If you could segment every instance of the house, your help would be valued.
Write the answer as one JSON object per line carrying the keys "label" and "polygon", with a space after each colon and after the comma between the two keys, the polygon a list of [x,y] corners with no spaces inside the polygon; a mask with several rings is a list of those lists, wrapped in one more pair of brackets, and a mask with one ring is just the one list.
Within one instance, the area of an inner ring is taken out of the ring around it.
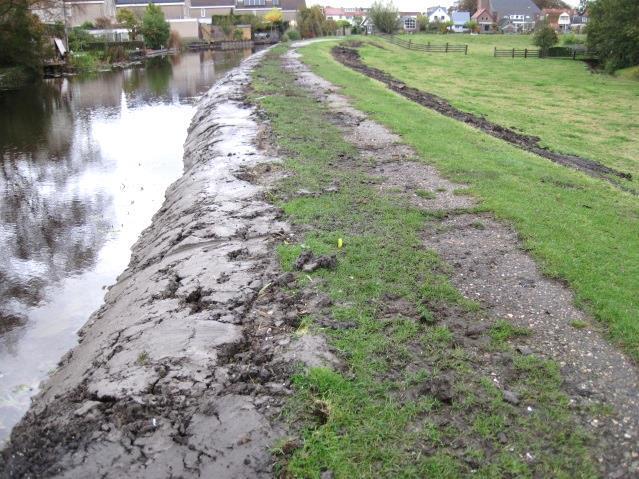
{"label": "house", "polygon": [[565,32],[570,31],[571,27],[572,19],[576,12],[571,9],[562,9],[548,8],[542,10],[542,18],[544,18],[552,28],[559,32]]}
{"label": "house", "polygon": [[469,12],[452,11],[451,16],[451,20],[453,24],[450,29],[452,31],[457,33],[461,33],[469,31],[469,29],[466,25],[470,22],[471,17]]}
{"label": "house", "polygon": [[505,25],[511,24],[516,28],[519,33],[529,32],[533,29],[536,22],[541,16],[541,10],[530,0],[478,0],[478,7],[472,19],[478,22],[480,26],[480,32],[485,33],[493,31],[500,23]]}
{"label": "house", "polygon": [[417,16],[420,14],[413,12],[400,12],[400,25],[402,29],[406,32],[411,33],[417,32],[419,28],[417,21]]}
{"label": "house", "polygon": [[369,9],[359,8],[340,8],[330,7],[326,6],[328,7],[324,7],[324,13],[327,19],[331,19],[335,21],[344,20],[348,21],[353,25],[359,25],[363,22],[367,15]]}
{"label": "house", "polygon": [[578,33],[583,33],[584,29],[585,29],[588,22],[588,16],[584,14],[580,15],[573,15],[571,19],[571,31]]}
{"label": "house", "polygon": [[436,7],[431,7],[427,9],[426,15],[430,23],[443,23],[451,21],[450,15],[448,14],[448,10],[444,7],[438,6],[434,6]]}

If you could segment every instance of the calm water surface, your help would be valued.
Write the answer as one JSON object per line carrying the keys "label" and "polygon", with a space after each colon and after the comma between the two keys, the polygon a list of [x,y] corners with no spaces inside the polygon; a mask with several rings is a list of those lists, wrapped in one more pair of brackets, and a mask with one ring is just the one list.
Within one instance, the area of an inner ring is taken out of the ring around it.
{"label": "calm water surface", "polygon": [[174,57],[154,59],[144,68],[102,74],[88,78],[55,79],[17,92],[0,92],[0,443],[7,439],[11,429],[25,412],[42,379],[53,369],[62,355],[76,344],[76,332],[102,303],[105,289],[128,264],[131,246],[163,201],[166,187],[181,175],[183,143],[198,98],[223,74],[251,53],[251,51],[189,53]]}

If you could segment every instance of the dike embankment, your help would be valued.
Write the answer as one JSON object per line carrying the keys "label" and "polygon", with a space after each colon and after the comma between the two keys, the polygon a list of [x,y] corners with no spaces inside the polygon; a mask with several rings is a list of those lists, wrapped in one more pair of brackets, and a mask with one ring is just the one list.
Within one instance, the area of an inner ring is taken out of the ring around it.
{"label": "dike embankment", "polygon": [[165,202],[133,247],[131,263],[106,294],[105,302],[80,331],[80,343],[62,359],[56,371],[46,381],[25,417],[13,430],[10,442],[0,455],[0,477],[99,477],[103,478],[142,477],[271,477],[273,465],[269,450],[280,433],[277,413],[290,392],[288,378],[299,363],[318,365],[335,361],[322,338],[311,336],[296,339],[292,334],[299,321],[297,303],[305,299],[285,288],[295,277],[281,272],[273,247],[285,237],[293,235],[278,209],[264,200],[265,184],[274,159],[258,148],[263,130],[257,111],[245,100],[251,72],[265,52],[256,53],[218,82],[204,97],[192,121],[185,147],[183,176],[167,189]]}

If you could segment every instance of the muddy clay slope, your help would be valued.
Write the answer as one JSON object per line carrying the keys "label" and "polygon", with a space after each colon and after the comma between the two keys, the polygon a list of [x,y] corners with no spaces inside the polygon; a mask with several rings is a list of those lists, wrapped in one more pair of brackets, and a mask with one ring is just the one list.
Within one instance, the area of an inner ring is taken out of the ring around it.
{"label": "muddy clay slope", "polygon": [[341,46],[337,46],[332,49],[333,57],[344,65],[365,75],[382,82],[390,89],[412,101],[452,118],[463,122],[527,151],[529,151],[559,164],[579,170],[592,176],[608,179],[614,184],[625,189],[623,184],[619,183],[614,177],[628,180],[633,179],[629,173],[616,170],[589,159],[554,152],[539,145],[540,138],[522,134],[489,121],[482,117],[462,111],[452,106],[449,102],[438,96],[410,87],[385,72],[368,66],[363,63],[357,50]]}
{"label": "muddy clay slope", "polygon": [[[370,160],[370,174],[379,179],[380,192],[393,192],[414,206],[437,215],[423,233],[424,247],[435,251],[450,267],[450,276],[456,287],[468,298],[480,302],[488,316],[505,320],[514,325],[527,328],[531,335],[518,339],[516,346],[518,355],[540,357],[555,360],[561,368],[563,387],[581,426],[593,437],[595,457],[603,477],[639,477],[639,375],[635,366],[597,332],[590,318],[575,306],[574,295],[563,283],[544,277],[512,228],[497,221],[489,215],[468,213],[476,204],[475,199],[455,193],[466,187],[446,180],[432,167],[419,161],[409,161],[418,155],[398,137],[351,106],[350,101],[332,84],[315,74],[299,60],[299,53],[292,51],[285,56],[284,66],[296,76],[298,82],[331,110],[333,121],[340,126],[347,141],[355,146],[363,157]],[[447,323],[452,330],[464,330],[462,341],[468,354],[479,347],[479,360],[473,364],[477,372],[490,376],[498,387],[506,389],[512,379],[511,357],[502,355],[495,361],[475,343],[481,340],[488,325],[464,324],[463,315]],[[509,396],[524,417],[528,412],[527,405],[516,396]],[[588,412],[610,408],[610,413],[600,417]],[[574,328],[575,320],[589,325],[584,329]],[[421,197],[416,192],[427,190],[433,197]]]}
{"label": "muddy clay slope", "polygon": [[204,98],[194,118],[185,147],[185,174],[167,190],[165,203],[134,247],[130,265],[106,295],[105,303],[81,330],[80,344],[64,358],[14,432],[0,459],[0,477],[226,477],[271,477],[273,465],[268,451],[278,431],[272,420],[289,391],[287,379],[297,361],[317,365],[334,361],[321,337],[309,337],[291,342],[290,334],[298,321],[295,305],[300,299],[289,296],[281,288],[295,279],[290,275],[281,275],[274,260],[273,241],[290,234],[277,209],[262,200],[263,187],[240,178],[255,180],[270,170],[266,163],[273,161],[256,150],[260,128],[255,119],[255,111],[243,101],[252,70],[262,56],[259,52],[221,80]]}

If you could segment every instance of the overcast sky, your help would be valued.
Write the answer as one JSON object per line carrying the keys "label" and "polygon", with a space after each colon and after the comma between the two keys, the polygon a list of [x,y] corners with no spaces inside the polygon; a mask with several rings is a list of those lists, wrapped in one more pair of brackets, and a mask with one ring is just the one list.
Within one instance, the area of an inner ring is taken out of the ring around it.
{"label": "overcast sky", "polygon": [[[395,4],[400,11],[408,11],[421,12],[425,11],[427,7],[435,6],[439,5],[447,7],[454,4],[456,0],[393,0]],[[368,7],[372,4],[374,0],[306,0],[306,5],[311,6],[317,4],[324,6],[343,7]],[[576,6],[579,4],[579,0],[565,0],[569,5]]]}

